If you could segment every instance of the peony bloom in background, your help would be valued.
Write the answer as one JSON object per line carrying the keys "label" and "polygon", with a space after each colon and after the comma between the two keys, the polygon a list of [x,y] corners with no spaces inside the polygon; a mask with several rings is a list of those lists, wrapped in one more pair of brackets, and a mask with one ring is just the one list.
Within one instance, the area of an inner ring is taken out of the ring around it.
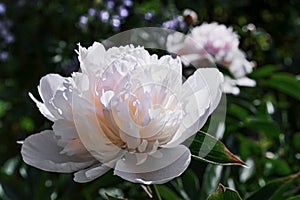
{"label": "peony bloom in background", "polygon": [[190,163],[191,155],[190,150],[182,144],[187,139],[195,134],[204,124],[219,103],[222,91],[220,87],[223,80],[222,74],[216,68],[203,68],[199,69],[183,83],[181,73],[182,68],[180,59],[169,56],[164,56],[160,58],[156,55],[150,55],[144,48],[131,46],[115,47],[106,50],[102,44],[96,42],[87,49],[80,46],[78,50],[81,72],[72,73],[72,77],[66,78],[56,74],[49,74],[42,78],[38,87],[42,102],[40,102],[30,94],[42,114],[54,123],[51,130],[46,130],[28,137],[23,143],[21,152],[24,161],[28,164],[46,171],[69,173],[74,172],[74,181],[79,182],[87,182],[99,177],[109,170],[114,168],[114,174],[132,182],[147,184],[159,184],[164,183],[178,176],[184,172]]}
{"label": "peony bloom in background", "polygon": [[201,25],[193,28],[189,34],[185,36],[177,33],[170,35],[167,40],[167,47],[168,51],[175,53],[181,56],[184,64],[188,65],[191,64],[198,67],[206,66],[207,64],[206,60],[216,63],[229,69],[234,79],[232,79],[228,76],[223,87],[224,92],[228,93],[239,94],[239,88],[235,86],[255,86],[255,81],[246,77],[247,74],[252,72],[253,64],[247,60],[244,53],[239,48],[239,36],[230,28],[228,28],[224,25],[215,22],[211,23],[204,23]]}

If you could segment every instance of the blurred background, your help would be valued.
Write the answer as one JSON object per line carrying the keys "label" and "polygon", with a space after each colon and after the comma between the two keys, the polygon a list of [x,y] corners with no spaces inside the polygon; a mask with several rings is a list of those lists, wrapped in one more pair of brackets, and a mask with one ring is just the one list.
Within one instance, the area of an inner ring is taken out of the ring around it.
{"label": "blurred background", "polygon": [[[282,185],[280,199],[300,194],[300,182],[289,176],[300,171],[300,83],[300,0],[294,0],[211,0],[187,1],[165,0],[134,1],[128,0],[95,0],[91,1],[67,0],[1,0],[0,5],[0,199],[20,200],[25,199],[39,200],[44,199],[86,199],[90,200],[107,198],[105,193],[130,199],[145,199],[149,198],[140,185],[125,182],[110,173],[88,184],[79,184],[72,181],[72,174],[63,174],[49,173],[30,167],[23,162],[20,155],[20,145],[16,143],[30,135],[51,127],[51,123],[41,115],[35,105],[28,96],[28,91],[37,96],[37,87],[40,78],[48,73],[58,73],[66,77],[78,69],[79,65],[75,51],[79,42],[84,46],[89,46],[95,41],[101,41],[119,32],[134,28],[150,26],[170,28],[186,33],[190,27],[181,17],[185,8],[193,9],[198,15],[198,20],[193,26],[206,22],[216,21],[231,27],[240,35],[240,48],[246,52],[248,59],[256,62],[256,67],[249,77],[257,81],[257,86],[252,88],[241,88],[239,96],[227,95],[227,110],[226,127],[222,142],[235,154],[245,161],[250,168],[246,169],[238,166],[226,167],[212,165],[193,160],[189,169],[179,178],[159,187],[164,199],[204,199],[215,190],[219,182],[237,190],[244,199],[257,189],[269,186],[274,194]],[[270,181],[277,183],[276,187],[269,185]]]}

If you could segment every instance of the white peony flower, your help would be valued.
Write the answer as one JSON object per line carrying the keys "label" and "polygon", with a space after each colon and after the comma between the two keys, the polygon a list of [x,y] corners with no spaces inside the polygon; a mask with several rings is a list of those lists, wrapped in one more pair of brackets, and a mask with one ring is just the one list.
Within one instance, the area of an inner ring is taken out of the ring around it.
{"label": "white peony flower", "polygon": [[[224,25],[214,22],[212,23],[204,23],[197,27],[193,28],[189,34],[185,36],[185,35],[179,33],[175,33],[171,35],[167,38],[167,44],[166,44],[168,51],[180,55],[182,60],[185,65],[191,64],[195,66],[200,67],[204,64],[205,66],[209,62],[204,62],[205,59],[213,63],[217,63],[225,67],[227,67],[235,79],[244,78],[247,74],[251,73],[253,68],[253,64],[247,60],[244,53],[238,48],[239,44],[239,38],[237,34],[233,32],[232,28],[228,28]],[[238,94],[237,89],[231,91],[226,89],[225,92],[236,94]]]}
{"label": "white peony flower", "polygon": [[52,130],[46,130],[30,136],[24,141],[21,152],[24,161],[28,164],[46,171],[59,172],[75,172],[74,180],[78,182],[88,182],[102,175],[112,168],[115,174],[131,182],[147,184],[159,184],[164,183],[183,173],[190,163],[191,154],[188,148],[182,144],[187,138],[194,135],[204,124],[219,102],[221,95],[220,86],[224,76],[215,68],[199,69],[183,83],[181,75],[181,62],[178,58],[174,59],[170,56],[157,57],[157,55],[151,55],[142,47],[127,46],[118,48],[114,47],[107,50],[99,43],[95,43],[87,49],[79,46],[79,59],[82,72],[75,73],[68,79],[55,74],[49,74],[41,79],[38,90],[43,102],[39,102],[30,94],[41,112],[45,117],[54,122]]}

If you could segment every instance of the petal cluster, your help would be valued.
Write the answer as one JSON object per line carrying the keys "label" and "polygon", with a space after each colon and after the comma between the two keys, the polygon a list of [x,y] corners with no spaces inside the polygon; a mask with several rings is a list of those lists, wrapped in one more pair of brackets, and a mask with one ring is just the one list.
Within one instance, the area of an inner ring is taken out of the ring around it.
{"label": "petal cluster", "polygon": [[[199,26],[193,28],[189,34],[185,36],[181,34],[176,33],[169,36],[167,42],[167,47],[169,51],[180,55],[185,65],[191,64],[197,66],[207,65],[207,61],[215,63],[228,68],[235,80],[243,78],[253,70],[253,64],[246,59],[244,52],[239,49],[239,36],[233,31],[231,27],[227,28],[225,25],[214,22],[212,23],[204,23]],[[228,93],[239,94],[239,89],[233,80],[227,83],[227,86],[224,86],[224,91]],[[255,81],[251,80],[242,86],[255,86]]]}
{"label": "petal cluster", "polygon": [[221,95],[222,74],[215,68],[199,69],[184,82],[182,82],[181,71],[182,67],[180,59],[169,56],[164,56],[160,58],[156,55],[151,55],[142,47],[135,47],[131,45],[120,47],[114,47],[106,50],[102,44],[95,42],[90,48],[84,48],[79,45],[78,56],[80,62],[81,72],[72,73],[72,77],[66,78],[56,74],[49,74],[42,78],[38,87],[42,102],[30,95],[43,115],[53,122],[52,130],[46,130],[30,136],[24,141],[21,151],[24,161],[28,164],[47,171],[62,172],[74,172],[74,180],[78,182],[87,182],[99,177],[112,168],[115,174],[131,182],[147,184],[157,184],[164,183],[183,173],[190,163],[191,154],[188,148],[182,144],[187,139],[195,134],[204,124],[219,102]]}

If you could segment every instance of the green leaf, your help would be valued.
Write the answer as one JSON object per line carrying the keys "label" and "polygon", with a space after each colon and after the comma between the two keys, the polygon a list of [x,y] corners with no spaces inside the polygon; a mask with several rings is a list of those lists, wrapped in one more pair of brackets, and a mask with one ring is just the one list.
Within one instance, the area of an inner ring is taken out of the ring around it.
{"label": "green leaf", "polygon": [[248,118],[245,123],[245,127],[255,131],[260,132],[265,136],[268,138],[275,140],[279,140],[279,136],[282,132],[278,124],[270,120],[259,119],[255,118]]}
{"label": "green leaf", "polygon": [[223,143],[217,139],[210,135],[202,131],[197,133],[190,147],[191,152],[193,153],[192,157],[198,160],[213,164],[222,165],[241,165],[246,166],[245,163],[229,151]]}
{"label": "green leaf", "polygon": [[298,196],[291,197],[286,200],[300,200],[300,195],[296,195]]}
{"label": "green leaf", "polygon": [[236,191],[229,188],[225,187],[221,184],[219,184],[217,191],[209,196],[207,199],[208,200],[242,200],[240,196]]}
{"label": "green leaf", "polygon": [[191,199],[197,199],[197,198],[199,195],[200,189],[200,185],[199,180],[196,174],[191,169],[187,169],[181,176],[182,181],[184,190],[185,190],[187,194],[190,198]]}
{"label": "green leaf", "polygon": [[178,195],[171,190],[171,189],[164,185],[156,185],[158,191],[161,196],[164,200],[180,200],[181,198],[177,196]]}
{"label": "green leaf", "polygon": [[284,195],[291,185],[300,175],[300,173],[298,173],[292,175],[274,180],[271,181],[263,187],[257,191],[247,198],[247,200],[267,199],[272,200],[277,200],[286,199],[286,197]]}
{"label": "green leaf", "polygon": [[228,108],[228,111],[227,112],[231,115],[242,121],[247,118],[250,114],[250,112],[244,108],[238,105],[234,104],[230,104]]}
{"label": "green leaf", "polygon": [[208,196],[215,191],[218,186],[219,181],[220,182],[223,169],[223,167],[219,165],[208,165],[205,170],[204,174],[203,175],[201,191],[201,199],[207,199]]}
{"label": "green leaf", "polygon": [[300,132],[298,132],[294,134],[293,137],[293,144],[294,146],[296,151],[300,152],[300,142],[299,144],[300,138]]}
{"label": "green leaf", "polygon": [[267,65],[260,67],[254,70],[249,76],[249,77],[254,78],[256,79],[261,78],[267,77],[274,74],[277,70],[278,72],[278,67],[273,65]]}
{"label": "green leaf", "polygon": [[300,81],[296,79],[297,78],[293,75],[288,73],[277,73],[270,77],[270,79],[266,80],[262,80],[260,83],[261,85],[269,87],[292,97],[298,100],[300,100],[300,92],[299,94],[300,88]]}

